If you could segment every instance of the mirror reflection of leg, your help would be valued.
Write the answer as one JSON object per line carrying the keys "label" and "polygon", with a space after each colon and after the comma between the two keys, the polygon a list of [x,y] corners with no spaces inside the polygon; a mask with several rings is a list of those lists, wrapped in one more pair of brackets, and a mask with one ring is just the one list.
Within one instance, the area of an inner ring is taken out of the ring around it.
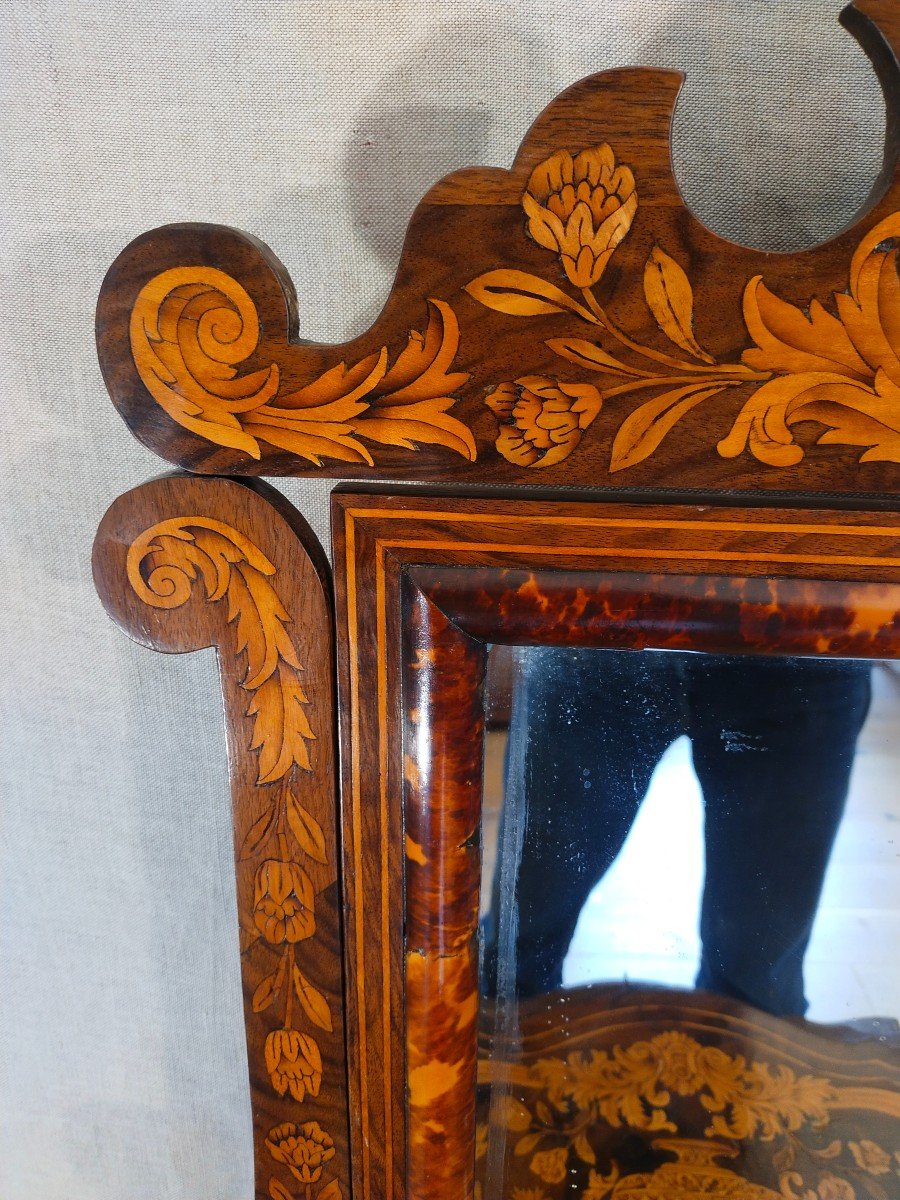
{"label": "mirror reflection of leg", "polygon": [[857,739],[869,708],[871,667],[861,663],[805,659],[697,658],[691,672],[690,701],[694,765],[705,800],[706,870],[701,916],[702,957],[696,986],[746,1002],[774,1015],[804,1015],[808,1006],[804,990],[803,963],[831,851],[843,812]]}
{"label": "mirror reflection of leg", "polygon": [[[483,987],[487,995],[496,995],[499,978],[514,979],[514,992],[522,997],[550,992],[562,986],[562,966],[580,914],[590,893],[616,858],[628,834],[659,758],[679,733],[680,711],[673,686],[665,686],[672,668],[657,657],[625,652],[535,648],[524,651],[514,700],[507,757],[507,792],[501,816],[500,845],[508,853],[514,846],[519,858],[514,868],[506,861],[493,873],[491,910],[485,922]],[[498,963],[504,895],[515,909],[518,929],[506,952],[515,962]],[[521,805],[513,803],[517,778],[521,780]],[[516,822],[517,834],[510,834],[510,822]]]}
{"label": "mirror reflection of leg", "polygon": [[[484,921],[482,988],[490,1000],[483,1022],[494,1064],[521,1060],[520,1002],[559,990],[562,984],[563,963],[587,896],[614,861],[628,835],[654,769],[668,745],[677,735],[678,705],[658,701],[674,689],[660,686],[660,666],[639,653],[533,648],[522,651],[513,702],[505,769],[505,787],[489,912]],[[489,1102],[487,1151],[484,1166],[484,1200],[506,1200],[507,1105],[510,1088],[501,1073],[494,1076]]]}

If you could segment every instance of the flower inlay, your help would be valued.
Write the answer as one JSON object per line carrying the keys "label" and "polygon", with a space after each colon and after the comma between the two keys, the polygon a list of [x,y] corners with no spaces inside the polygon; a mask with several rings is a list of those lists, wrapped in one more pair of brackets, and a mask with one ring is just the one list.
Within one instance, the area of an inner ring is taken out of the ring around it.
{"label": "flower inlay", "polygon": [[[608,471],[622,471],[650,457],[687,412],[732,388],[752,389],[730,430],[716,445],[720,457],[733,458],[746,451],[771,467],[788,467],[804,458],[792,428],[804,420],[826,426],[817,443],[862,447],[859,461],[900,461],[900,286],[896,242],[900,237],[900,212],[890,215],[865,235],[851,261],[849,292],[834,295],[834,314],[814,299],[806,312],[773,294],[758,275],[746,284],[741,305],[747,332],[755,344],[736,361],[720,361],[698,341],[694,329],[694,295],[687,269],[663,247],[654,243],[643,268],[643,301],[671,348],[663,350],[631,336],[613,320],[594,292],[616,250],[632,229],[639,208],[639,191],[633,174],[606,143],[577,152],[558,151],[533,169],[522,199],[529,237],[557,257],[569,291],[536,274],[501,268],[478,275],[465,289],[487,308],[519,318],[562,314],[588,328],[545,340],[546,347],[571,365],[606,377],[608,385],[592,389],[591,416],[584,414],[577,429],[565,427],[551,405],[521,404],[523,379],[497,382],[487,402],[501,420],[496,446],[499,455],[520,466],[545,467],[559,464],[581,444],[581,434],[607,399],[650,393],[620,424],[613,437]],[[570,397],[589,385],[582,379],[556,377],[545,382]]]}
{"label": "flower inlay", "polygon": [[[168,611],[189,604],[196,591],[207,603],[222,603],[242,668],[239,686],[248,694],[246,713],[254,725],[249,749],[258,752],[257,788],[261,799],[259,814],[244,834],[238,857],[253,869],[252,911],[240,914],[244,954],[256,943],[264,947],[272,963],[253,993],[251,1004],[254,1014],[277,1009],[276,1026],[265,1036],[264,1066],[274,1092],[299,1104],[319,1094],[323,1079],[323,1059],[315,1036],[296,1027],[295,1003],[309,1027],[332,1033],[333,1023],[328,997],[305,975],[297,949],[316,935],[316,890],[307,868],[310,862],[327,866],[328,856],[324,831],[300,798],[292,774],[314,772],[316,764],[311,752],[316,739],[307,712],[315,710],[300,681],[304,670],[289,632],[291,620],[275,589],[276,567],[251,540],[232,526],[202,515],[164,520],[143,531],[129,546],[125,568],[132,590],[144,603]],[[313,1120],[300,1125],[282,1124],[271,1131],[265,1143],[275,1162],[286,1165],[305,1190],[296,1196],[275,1176],[268,1182],[271,1200],[311,1200],[312,1188],[335,1153],[333,1138]],[[315,1200],[343,1200],[340,1184],[335,1177],[317,1192]]]}

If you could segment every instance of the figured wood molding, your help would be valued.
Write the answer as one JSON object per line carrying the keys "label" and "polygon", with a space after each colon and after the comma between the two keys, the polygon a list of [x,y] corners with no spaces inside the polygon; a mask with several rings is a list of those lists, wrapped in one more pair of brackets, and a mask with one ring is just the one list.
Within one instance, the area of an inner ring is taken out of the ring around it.
{"label": "figured wood molding", "polygon": [[[874,658],[900,656],[900,519],[893,513],[602,503],[357,492],[333,494],[347,911],[348,1027],[355,1053],[351,1068],[354,1195],[371,1200],[468,1200],[478,1176],[471,1130],[476,1118],[477,1033],[475,935],[478,911],[482,695],[485,646],[497,643],[700,649],[724,653],[772,651]],[[864,1114],[887,1113],[883,1091],[896,1083],[896,1067],[887,1083],[840,1096]],[[515,1183],[547,1197],[554,1195],[523,1153]],[[775,1021],[769,1063],[779,1066],[794,1034]],[[835,1071],[819,1062],[814,1074],[838,1086]],[[558,1175],[558,1154],[538,1163]],[[679,1027],[677,1014],[658,1032]]]}
{"label": "figured wood molding", "polygon": [[484,720],[482,696],[487,646],[464,635],[417,589],[409,589],[404,607],[403,706],[404,783],[405,917],[406,1071],[409,1118],[406,1195],[417,1200],[444,1200],[451,1195],[462,1199],[473,1195],[474,1171],[476,1063],[470,1051],[476,1038],[479,1007],[478,928],[481,863],[480,840]]}
{"label": "figured wood molding", "polygon": [[228,730],[240,940],[240,955],[253,1117],[256,1200],[349,1200],[349,1170],[334,733],[335,725],[331,619],[327,573],[322,552],[302,518],[269,487],[222,480],[171,477],[143,485],[118,499],[103,519],[94,546],[94,581],[108,613],[135,639],[157,650],[180,652],[217,647]]}
{"label": "figured wood molding", "polygon": [[896,168],[900,127],[900,19],[895,0],[856,0],[842,19],[867,51],[884,87],[888,114],[885,166],[866,213],[830,242],[803,252],[776,255],[731,244],[706,229],[685,207],[670,162],[670,123],[683,77],[667,70],[623,69],[592,76],[564,92],[536,119],[510,169],[475,168],[454,172],[431,189],[413,215],[394,289],[372,329],[342,346],[300,341],[294,287],[272,252],[249,235],[211,225],[172,225],[142,235],[122,252],[103,283],[96,319],[100,360],[111,397],[135,435],[169,461],[202,473],[309,474],[468,483],[719,491],[874,494],[895,491],[900,481],[900,284],[900,179]]}

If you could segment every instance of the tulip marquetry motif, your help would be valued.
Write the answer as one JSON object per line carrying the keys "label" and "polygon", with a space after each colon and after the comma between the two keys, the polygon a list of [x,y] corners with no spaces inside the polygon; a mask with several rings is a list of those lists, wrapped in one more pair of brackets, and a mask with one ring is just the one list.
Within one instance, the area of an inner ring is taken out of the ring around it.
{"label": "tulip marquetry motif", "polygon": [[694,335],[694,294],[686,269],[660,245],[654,245],[645,263],[642,282],[644,301],[671,349],[664,351],[633,338],[613,321],[594,291],[616,250],[628,234],[639,208],[639,194],[631,168],[617,164],[612,148],[605,144],[575,154],[559,151],[533,169],[522,202],[527,219],[527,236],[557,257],[567,291],[551,280],[519,270],[495,269],[474,278],[465,290],[487,308],[523,318],[566,313],[586,326],[582,335],[545,339],[547,347],[588,378],[527,375],[498,385],[486,401],[501,422],[496,448],[502,457],[520,466],[544,468],[558,464],[574,452],[607,399],[629,395],[643,399],[622,422],[613,436],[609,472],[623,471],[650,457],[687,412],[733,388],[753,388],[728,434],[716,443],[719,456],[734,457],[748,450],[759,461],[778,468],[795,465],[805,453],[793,438],[792,425],[813,420],[827,427],[818,442],[862,447],[861,461],[900,461],[900,285],[894,241],[900,238],[900,213],[883,220],[863,239],[850,265],[850,292],[835,295],[836,316],[814,299],[807,314],[768,291],[760,275],[748,281],[741,307],[753,345],[734,362],[719,362]]}
{"label": "tulip marquetry motif", "polygon": [[[495,452],[516,467],[553,469],[576,452],[608,401],[635,401],[610,436],[608,472],[621,472],[652,457],[687,413],[729,393],[741,398],[742,405],[709,448],[722,459],[749,455],[769,467],[790,468],[805,456],[792,431],[802,421],[824,426],[817,442],[860,448],[859,462],[900,462],[900,283],[897,272],[900,212],[885,217],[864,236],[850,262],[848,291],[835,294],[832,310],[813,298],[806,312],[770,291],[761,274],[748,279],[736,300],[744,322],[744,348],[730,359],[719,360],[695,333],[695,307],[704,305],[691,284],[690,265],[654,241],[634,282],[626,269],[609,288],[610,266],[641,216],[641,181],[607,143],[577,151],[559,150],[533,168],[521,199],[524,220],[522,236],[557,258],[556,278],[502,265],[469,279],[463,291],[486,309],[514,318],[563,318],[557,335],[542,338],[541,365],[514,378],[496,380],[481,394],[498,421]],[[379,445],[415,452],[427,447],[474,463],[478,452],[473,423],[453,414],[472,379],[472,371],[455,369],[462,335],[453,297],[429,300],[427,327],[409,331],[405,348],[384,346],[349,363],[342,361],[294,386],[274,360],[242,373],[240,368],[266,349],[256,306],[241,282],[216,267],[200,266],[163,270],[142,287],[130,312],[129,337],[134,366],[149,395],[179,426],[213,444],[260,460],[264,444],[321,468],[329,460],[375,467]],[[631,334],[608,310],[622,294],[641,297],[659,338]],[[546,351],[559,360],[559,373],[546,371]]]}
{"label": "tulip marquetry motif", "polygon": [[[288,1167],[294,1179],[304,1185],[303,1197],[312,1196],[312,1185],[318,1182],[326,1165],[335,1155],[333,1140],[322,1129],[318,1122],[313,1121],[300,1124],[285,1123],[273,1129],[265,1142],[273,1158]],[[342,1193],[337,1180],[333,1180],[316,1193],[317,1200],[341,1200]],[[294,1200],[293,1193],[275,1179],[271,1179],[269,1187],[271,1200]]]}
{"label": "tulip marquetry motif", "polygon": [[528,235],[542,247],[558,253],[567,278],[575,287],[586,290],[598,283],[613,253],[630,229],[638,204],[634,176],[629,166],[617,165],[611,146],[605,145],[582,151],[574,157],[567,151],[559,151],[533,170],[522,202],[528,218]]}
{"label": "tulip marquetry motif", "polygon": [[[288,630],[292,622],[275,589],[276,566],[236,528],[208,517],[188,516],[158,522],[132,541],[127,556],[127,579],[138,598],[154,608],[177,609],[192,600],[195,585],[208,603],[224,603],[244,668],[240,686],[248,697],[246,710],[254,732],[247,751],[257,753],[257,786],[264,798],[257,818],[248,830],[240,850],[240,861],[255,866],[252,914],[241,914],[243,955],[258,943],[267,950],[272,962],[252,996],[253,1013],[275,1012],[277,1022],[265,1038],[264,1061],[273,1091],[302,1105],[307,1096],[318,1097],[323,1079],[323,1060],[314,1030],[334,1031],[329,1001],[304,972],[300,949],[316,932],[316,888],[307,868],[310,863],[328,866],[326,840],[318,822],[288,783],[294,771],[311,772],[310,748],[316,737],[307,714],[310,702],[301,685],[302,667]],[[315,1121],[278,1124],[264,1142],[274,1162],[285,1166],[304,1189],[296,1195],[310,1199],[335,1151],[333,1138]],[[315,1192],[316,1200],[341,1200],[343,1192],[334,1178]],[[268,1187],[272,1200],[295,1200],[295,1195],[273,1175]]]}

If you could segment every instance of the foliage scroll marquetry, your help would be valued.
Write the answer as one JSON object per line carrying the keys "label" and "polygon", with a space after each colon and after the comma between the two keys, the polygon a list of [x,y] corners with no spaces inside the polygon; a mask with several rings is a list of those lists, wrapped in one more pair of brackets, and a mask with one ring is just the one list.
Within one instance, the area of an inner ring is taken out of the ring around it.
{"label": "foliage scroll marquetry", "polygon": [[94,550],[95,581],[107,610],[133,637],[160,650],[181,651],[217,646],[228,722],[240,938],[240,960],[244,995],[253,1118],[257,1200],[349,1200],[349,1174],[334,751],[334,706],[328,585],[320,551],[303,520],[269,489],[222,480],[171,478],[150,483],[118,499],[101,523]]}
{"label": "foliage scroll marquetry", "polygon": [[[484,1036],[479,1071],[478,1175],[484,1179],[489,1139],[500,1137],[508,1193],[517,1200],[553,1200],[571,1193],[589,1200],[694,1200],[698,1195],[743,1200],[888,1200],[896,1194],[900,1170],[900,1064],[896,1050],[874,1041],[841,1039],[840,1031],[797,1023],[790,1032],[791,1052],[787,1055],[777,1021],[727,998],[624,984],[570,990],[524,1002],[521,1013],[521,1054],[513,1064],[490,1058],[490,1037]],[[491,1088],[500,1089],[500,1103],[491,1107]]]}
{"label": "foliage scroll marquetry", "polygon": [[413,216],[394,290],[372,329],[342,346],[317,345],[297,339],[299,299],[281,263],[255,238],[217,226],[177,224],[145,234],[124,250],[104,281],[96,318],[100,359],[112,398],[137,436],[170,461],[201,473],[307,474],[488,484],[535,482],[548,486],[869,493],[895,490],[900,480],[900,186],[894,113],[900,112],[900,20],[894,0],[856,0],[843,17],[870,55],[884,86],[890,125],[884,173],[867,213],[831,242],[802,252],[774,255],[725,242],[699,223],[685,207],[669,161],[670,122],[682,78],[670,72],[628,68],[588,78],[555,99],[533,124],[511,168],[456,171],[431,189]]}
{"label": "foliage scroll marquetry", "polygon": [[[161,457],[198,475],[311,475],[477,487],[519,485],[709,498],[740,493],[751,509],[488,501],[342,495],[335,502],[346,870],[338,864],[332,618],[322,554],[299,517],[270,488],[223,479],[164,478],[121,497],[103,520],[94,550],[95,580],[108,611],[140,642],[169,652],[217,647],[228,723],[242,976],[252,1102],[257,1200],[349,1200],[395,1200],[468,1200],[477,1193],[477,916],[481,686],[487,642],[606,644],[638,634],[678,648],[760,650],[776,635],[792,653],[897,654],[897,531],[878,514],[900,485],[900,10],[895,0],[855,0],[842,19],[869,55],[885,89],[889,122],[884,169],[865,213],[826,245],[779,256],[724,242],[686,209],[671,166],[670,127],[682,76],[650,68],[614,70],[576,83],[536,118],[510,169],[461,169],[432,187],[413,216],[393,290],[372,328],[340,346],[300,340],[304,296],[269,249],[250,235],[212,225],[176,224],[138,236],[110,267],[97,304],[97,346],[106,386],[130,430]],[[834,1081],[825,1070],[788,1077],[732,1047],[713,1060],[704,1039],[665,1041],[675,1022],[648,1035],[536,1059],[509,1114],[523,1176],[510,1200],[556,1200],[571,1163],[580,1162],[586,1198],[721,1193],[763,1200],[726,1160],[752,1110],[792,1134],[831,1115]],[[838,1149],[810,1141],[773,1177],[780,1200],[852,1200],[840,1183],[877,1200],[887,1143],[851,1130]],[[642,1138],[658,1169],[633,1168],[568,1127],[598,1111]],[[824,496],[878,499],[851,519],[816,511]],[[689,1137],[668,1100],[701,1106],[710,1124]],[[697,1076],[690,1097],[664,1085],[673,1055]],[[794,508],[763,509],[777,495],[794,497]]]}
{"label": "foliage scroll marquetry", "polygon": [[688,273],[659,243],[652,246],[643,270],[643,292],[649,311],[670,345],[665,351],[638,341],[616,325],[600,303],[594,290],[618,245],[629,232],[639,205],[634,177],[627,165],[617,166],[612,148],[606,144],[573,154],[560,150],[533,170],[523,200],[531,239],[557,254],[570,286],[566,292],[541,276],[501,268],[476,278],[465,289],[484,306],[506,314],[529,317],[551,313],[572,314],[587,326],[588,336],[552,338],[545,344],[567,362],[612,382],[611,386],[562,381],[558,376],[526,376],[499,384],[486,401],[501,421],[496,450],[512,463],[544,468],[561,462],[574,452],[605,401],[617,396],[646,396],[620,424],[612,440],[609,472],[626,470],[657,452],[667,435],[692,409],[736,387],[750,392],[728,433],[715,446],[720,457],[733,458],[747,449],[760,461],[776,468],[795,465],[805,456],[793,428],[806,420],[827,426],[817,442],[864,448],[859,460],[900,463],[900,282],[897,267],[900,212],[890,214],[871,229],[859,244],[849,265],[850,291],[835,294],[833,314],[814,298],[806,309],[773,295],[759,274],[746,283],[740,304],[751,346],[735,361],[720,361],[701,346],[694,335],[695,301]]}

